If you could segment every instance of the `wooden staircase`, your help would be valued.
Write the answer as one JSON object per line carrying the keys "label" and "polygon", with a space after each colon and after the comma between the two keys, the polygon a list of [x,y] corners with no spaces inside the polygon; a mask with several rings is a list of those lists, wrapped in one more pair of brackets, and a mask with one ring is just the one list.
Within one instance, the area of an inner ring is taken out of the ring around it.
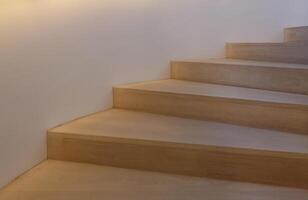
{"label": "wooden staircase", "polygon": [[[308,27],[298,27],[285,29],[285,43],[264,43],[260,44],[250,43],[227,43],[225,59],[171,61],[171,79],[129,84],[114,87],[114,108],[85,117],[55,128],[48,131],[48,160],[43,167],[56,164],[62,166],[82,165],[86,168],[86,164],[69,163],[69,161],[140,170],[157,180],[158,176],[182,177],[177,175],[187,175],[187,184],[203,180],[212,191],[205,190],[194,197],[194,192],[190,190],[185,193],[196,199],[247,199],[244,194],[234,194],[220,184],[210,184],[210,178],[228,180],[229,187],[245,182],[239,193],[247,191],[243,188],[254,188],[254,183],[263,184],[263,190],[247,193],[257,199],[277,200],[282,199],[308,199],[308,147]],[[9,196],[10,186],[0,194]],[[74,179],[83,180],[79,175],[75,172]],[[28,176],[19,181],[26,182],[32,178]],[[189,199],[176,196],[166,199]],[[116,170],[107,170],[111,177]],[[114,195],[124,190],[114,190]],[[270,192],[263,192],[267,190],[276,192],[275,196]],[[153,172],[170,173],[162,175]],[[87,165],[90,170],[95,166]],[[219,194],[224,193],[228,195],[223,197]],[[145,182],[139,181],[140,187]],[[134,173],[128,169],[127,174]],[[105,180],[104,185],[109,185]]]}

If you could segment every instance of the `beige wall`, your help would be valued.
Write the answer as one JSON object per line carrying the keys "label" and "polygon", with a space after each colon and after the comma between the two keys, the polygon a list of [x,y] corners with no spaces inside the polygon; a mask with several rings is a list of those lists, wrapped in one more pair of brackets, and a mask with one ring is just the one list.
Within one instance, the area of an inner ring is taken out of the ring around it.
{"label": "beige wall", "polygon": [[282,41],[282,27],[305,24],[305,10],[302,5],[307,1],[297,0],[124,0],[0,0],[0,151],[0,187],[46,158],[46,129],[80,116],[107,108],[112,105],[111,86],[115,84],[169,77],[168,63],[169,59],[200,58],[223,56],[223,46],[226,41]]}

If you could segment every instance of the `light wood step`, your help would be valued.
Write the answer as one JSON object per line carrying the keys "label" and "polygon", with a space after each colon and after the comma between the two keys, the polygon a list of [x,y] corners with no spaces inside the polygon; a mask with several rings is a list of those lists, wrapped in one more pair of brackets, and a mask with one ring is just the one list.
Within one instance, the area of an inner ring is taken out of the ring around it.
{"label": "light wood step", "polygon": [[36,167],[15,181],[0,192],[0,199],[3,200],[164,200],[186,200],[190,199],[197,200],[245,200],[249,199],[258,200],[288,200],[292,199],[301,200],[308,200],[308,191],[306,190],[244,183],[240,183],[182,176],[140,171],[85,164],[49,160]]}
{"label": "light wood step", "polygon": [[253,60],[262,61],[280,62],[308,64],[308,44],[304,42],[302,43],[295,42],[293,43],[228,43],[226,46],[226,58],[235,59]]}
{"label": "light wood step", "polygon": [[285,42],[308,42],[308,26],[304,26],[300,27],[293,27],[287,28],[284,30],[284,34]]}
{"label": "light wood step", "polygon": [[113,109],[86,117],[48,131],[48,159],[84,162],[128,168],[164,172],[187,175],[223,179],[281,185],[296,187],[308,188],[308,136],[292,134],[282,132],[251,128],[219,123],[181,118],[124,110]]}
{"label": "light wood step", "polygon": [[277,92],[228,86],[176,80],[163,80],[159,81],[153,81],[114,87],[114,107],[117,108],[129,109],[176,116],[229,123],[255,127],[273,129],[304,134],[308,134],[308,95],[303,95]]}
{"label": "light wood step", "polygon": [[281,63],[253,61],[230,59],[206,59],[208,60],[192,61],[175,61],[171,62],[171,76],[173,79],[193,81],[235,86],[269,90],[304,94],[308,94],[308,65]]}

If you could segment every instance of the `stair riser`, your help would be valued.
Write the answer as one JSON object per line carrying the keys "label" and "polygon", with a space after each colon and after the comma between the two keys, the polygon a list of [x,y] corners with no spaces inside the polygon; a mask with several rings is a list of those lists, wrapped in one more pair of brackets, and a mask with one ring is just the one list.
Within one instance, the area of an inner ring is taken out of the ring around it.
{"label": "stair riser", "polygon": [[100,138],[61,134],[54,134],[50,133],[48,137],[48,158],[60,160],[91,163],[126,168],[154,171],[186,175],[222,179],[279,185],[295,187],[308,188],[308,157],[299,154],[281,153],[225,148],[195,145],[189,145],[170,143],[138,141],[128,139]]}
{"label": "stair riser", "polygon": [[249,60],[266,61],[278,62],[295,63],[308,64],[308,45],[300,44],[261,44],[245,44],[229,43],[226,47],[226,58],[239,59]]}
{"label": "stair riser", "polygon": [[308,42],[308,27],[299,27],[297,28],[288,28],[284,30],[285,43],[286,42],[297,42],[301,41]]}
{"label": "stair riser", "polygon": [[236,86],[268,90],[304,94],[308,94],[308,69],[291,69],[267,67],[251,66],[224,64],[208,63],[186,62],[172,62],[171,65],[172,71],[171,75],[173,79],[193,81],[226,85]]}
{"label": "stair riser", "polygon": [[282,104],[230,99],[182,94],[175,94],[145,91],[121,88],[114,88],[114,104],[115,108],[129,109],[168,115],[191,118],[195,119],[208,120],[254,127],[272,129],[303,134],[308,134],[308,106]]}

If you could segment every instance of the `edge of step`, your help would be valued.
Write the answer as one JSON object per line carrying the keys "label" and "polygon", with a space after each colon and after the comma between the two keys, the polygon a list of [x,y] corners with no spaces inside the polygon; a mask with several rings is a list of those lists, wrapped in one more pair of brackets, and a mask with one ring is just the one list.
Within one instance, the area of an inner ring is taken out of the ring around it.
{"label": "edge of step", "polygon": [[205,64],[207,63],[212,64],[231,65],[247,66],[260,67],[270,68],[277,69],[275,68],[298,69],[307,69],[308,71],[308,64],[287,63],[281,62],[258,61],[250,60],[234,59],[230,58],[211,58],[207,59],[191,59],[175,60],[171,61],[171,65],[173,63],[196,63]]}
{"label": "edge of step", "polygon": [[261,47],[265,46],[282,47],[300,47],[302,46],[307,47],[308,44],[303,42],[227,42],[226,45],[228,48],[228,45],[248,46],[261,46]]}

